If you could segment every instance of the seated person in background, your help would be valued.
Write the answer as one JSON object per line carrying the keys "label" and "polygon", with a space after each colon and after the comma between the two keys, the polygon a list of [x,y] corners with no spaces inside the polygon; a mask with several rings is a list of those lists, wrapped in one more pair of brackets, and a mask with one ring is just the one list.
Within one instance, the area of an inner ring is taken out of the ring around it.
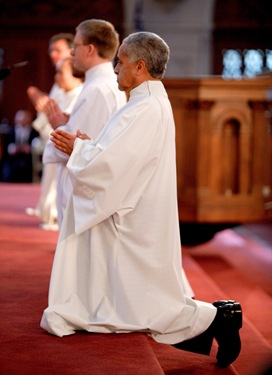
{"label": "seated person in background", "polygon": [[32,153],[31,144],[34,138],[39,136],[39,133],[34,129],[32,127],[33,116],[28,110],[20,110],[15,113],[14,125],[7,134],[4,148],[2,177],[4,182],[32,182]]}

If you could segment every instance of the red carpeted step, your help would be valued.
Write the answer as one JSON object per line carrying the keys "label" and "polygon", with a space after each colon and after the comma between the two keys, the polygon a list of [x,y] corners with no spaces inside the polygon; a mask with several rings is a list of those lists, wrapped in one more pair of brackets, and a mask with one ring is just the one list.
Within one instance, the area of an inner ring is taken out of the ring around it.
{"label": "red carpeted step", "polygon": [[237,375],[237,373],[233,367],[234,366],[229,366],[228,368],[222,369],[216,366],[215,355],[207,356],[180,350],[168,345],[159,344],[155,342],[151,339],[149,339],[150,343],[159,362],[166,375],[210,375],[214,374],[223,375]]}
{"label": "red carpeted step", "polygon": [[209,243],[195,248],[188,252],[191,256],[201,267],[226,295],[231,296],[242,303],[244,311],[247,317],[268,342],[272,346],[272,324],[266,324],[271,320],[272,302],[272,250],[249,238],[245,239],[232,230],[226,230],[220,233]]}
{"label": "red carpeted step", "polygon": [[[235,299],[241,302],[243,309],[243,314],[244,318],[243,327],[240,332],[242,343],[242,348],[239,358],[231,365],[239,375],[263,375],[265,370],[271,363],[272,356],[271,339],[271,306],[272,300],[266,293],[256,287],[255,283],[250,280],[246,280],[244,276],[235,267],[235,254],[231,253],[233,263],[228,262],[224,256],[222,256],[223,241],[227,248],[225,233],[218,236],[205,245],[200,245],[190,249],[184,248],[184,265],[190,280],[192,286],[196,293],[196,299],[208,301],[213,301],[217,299]],[[228,246],[233,246],[234,240],[229,238]]]}
{"label": "red carpeted step", "polygon": [[164,373],[160,366],[158,361],[144,335],[140,334],[98,334],[78,333],[74,335],[61,338],[50,336],[36,329],[34,324],[23,324],[23,321],[19,327],[8,335],[5,334],[5,339],[1,346],[0,359],[1,357],[0,373],[4,375],[13,375],[17,374],[24,375],[57,375],[61,374],[70,375],[114,375],[159,375]]}
{"label": "red carpeted step", "polygon": [[30,185],[8,185],[0,185],[0,239],[1,243],[0,256],[0,275],[1,279],[0,302],[1,317],[0,322],[1,341],[0,360],[0,374],[7,375],[53,375],[57,374],[102,375],[112,374],[129,375],[155,375],[164,374],[155,355],[144,334],[113,334],[109,335],[78,333],[69,337],[59,338],[48,334],[39,327],[42,311],[47,305],[47,294],[50,274],[57,238],[57,233],[40,230],[38,218],[28,216],[23,212],[26,205],[35,205],[38,195],[38,186]]}
{"label": "red carpeted step", "polygon": [[[39,185],[29,184],[0,184],[0,314],[1,349],[0,354],[0,375],[43,375],[47,374],[112,375],[164,374],[229,375],[233,374],[246,375],[263,375],[263,371],[271,355],[271,348],[268,343],[271,327],[269,315],[271,310],[271,298],[260,288],[249,289],[249,284],[243,281],[240,272],[235,267],[235,248],[231,253],[231,262],[217,250],[224,245],[215,235],[215,241],[193,249],[184,249],[183,265],[198,299],[212,302],[216,299],[231,298],[241,300],[244,305],[244,324],[241,334],[243,344],[241,354],[231,367],[222,370],[215,366],[216,345],[210,357],[184,352],[167,345],[158,344],[142,334],[131,334],[107,335],[80,333],[64,338],[53,337],[40,329],[39,324],[42,313],[47,304],[47,291],[57,236],[57,232],[43,231],[39,228],[39,219],[25,215],[25,207],[35,205],[39,196]],[[212,248],[216,254],[208,254]],[[257,270],[252,266],[250,272]],[[237,263],[241,264],[241,260],[237,258]],[[203,258],[207,253],[209,258]],[[224,238],[227,243],[230,239]]]}

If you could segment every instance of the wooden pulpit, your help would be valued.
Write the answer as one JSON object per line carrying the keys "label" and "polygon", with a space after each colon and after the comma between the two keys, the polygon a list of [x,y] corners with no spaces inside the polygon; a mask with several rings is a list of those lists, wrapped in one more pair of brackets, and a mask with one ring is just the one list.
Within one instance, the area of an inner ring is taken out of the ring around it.
{"label": "wooden pulpit", "polygon": [[223,223],[260,221],[272,219],[272,105],[271,97],[272,85],[272,76],[264,76],[250,79],[228,80],[215,76],[211,77],[179,79],[164,79],[164,83],[172,105],[176,127],[177,167],[177,176],[178,200],[180,221],[190,223]]}

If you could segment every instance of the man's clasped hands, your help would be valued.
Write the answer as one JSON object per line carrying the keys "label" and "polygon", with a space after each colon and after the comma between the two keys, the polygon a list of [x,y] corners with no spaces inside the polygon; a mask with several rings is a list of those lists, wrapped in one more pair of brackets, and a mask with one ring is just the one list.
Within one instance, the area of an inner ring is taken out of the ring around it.
{"label": "man's clasped hands", "polygon": [[61,151],[67,154],[67,155],[71,155],[71,154],[73,150],[75,140],[78,138],[85,140],[89,140],[91,139],[87,134],[83,133],[82,134],[80,130],[77,130],[76,134],[59,129],[57,129],[50,133],[50,140],[54,143],[56,148]]}

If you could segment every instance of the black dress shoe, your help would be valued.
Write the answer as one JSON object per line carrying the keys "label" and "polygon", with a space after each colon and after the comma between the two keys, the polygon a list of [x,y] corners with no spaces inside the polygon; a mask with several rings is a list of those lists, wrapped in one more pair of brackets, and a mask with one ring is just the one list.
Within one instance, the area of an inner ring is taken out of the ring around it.
{"label": "black dress shoe", "polygon": [[210,354],[213,338],[215,338],[218,343],[217,361],[217,365],[221,367],[227,367],[238,357],[241,347],[241,343],[239,334],[239,330],[242,326],[242,312],[240,304],[232,300],[222,300],[213,302],[213,306],[217,307],[217,313],[214,320],[207,330],[198,336],[180,343],[172,345],[179,349],[193,352],[206,355]]}
{"label": "black dress shoe", "polygon": [[217,314],[215,319],[213,323],[214,327],[214,336],[218,344],[217,361],[218,366],[223,367],[223,368],[228,366],[234,361],[235,361],[239,354],[241,349],[241,343],[239,333],[239,331],[242,326],[242,311],[240,303],[233,301],[215,301],[213,305],[217,307]]}

